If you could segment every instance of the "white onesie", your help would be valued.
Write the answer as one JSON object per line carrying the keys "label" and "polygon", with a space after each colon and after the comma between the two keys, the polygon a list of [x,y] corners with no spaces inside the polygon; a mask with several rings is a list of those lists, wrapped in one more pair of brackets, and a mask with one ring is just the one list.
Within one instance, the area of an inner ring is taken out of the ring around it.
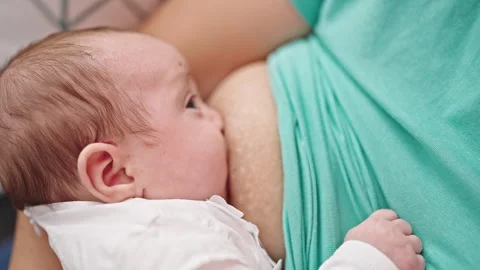
{"label": "white onesie", "polygon": [[[163,269],[221,269],[281,269],[281,261],[275,263],[262,247],[259,240],[259,232],[256,226],[242,218],[243,213],[226,203],[225,199],[214,195],[210,200],[204,201],[180,200],[157,200],[131,199],[121,203],[107,204],[92,202],[69,202],[31,207],[25,211],[34,226],[40,226],[47,232],[50,244],[57,255],[64,269],[68,270],[93,269],[97,270],[108,269],[140,269],[144,270]],[[378,250],[364,243],[353,241],[343,245],[320,269],[396,269],[392,262]]]}

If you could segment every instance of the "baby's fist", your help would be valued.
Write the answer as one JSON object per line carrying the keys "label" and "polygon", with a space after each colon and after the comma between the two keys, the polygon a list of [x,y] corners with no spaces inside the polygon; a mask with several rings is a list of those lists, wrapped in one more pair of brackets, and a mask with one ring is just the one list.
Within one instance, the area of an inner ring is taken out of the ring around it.
{"label": "baby's fist", "polygon": [[423,270],[425,266],[424,258],[419,254],[422,249],[422,242],[418,237],[412,234],[412,228],[409,223],[404,220],[398,218],[397,214],[393,210],[377,210],[368,218],[360,224],[349,231],[345,237],[345,241],[352,240],[362,241],[374,247],[379,250],[392,260],[399,270]]}

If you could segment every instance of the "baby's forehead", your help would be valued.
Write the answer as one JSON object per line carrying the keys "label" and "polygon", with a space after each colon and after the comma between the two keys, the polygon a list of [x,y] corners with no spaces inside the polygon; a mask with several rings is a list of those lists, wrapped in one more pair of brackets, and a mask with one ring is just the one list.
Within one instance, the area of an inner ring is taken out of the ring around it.
{"label": "baby's forehead", "polygon": [[146,88],[152,87],[157,84],[166,84],[173,83],[188,72],[188,65],[185,59],[175,48],[168,44],[155,38],[142,34],[131,32],[115,32],[110,34],[97,36],[90,41],[93,48],[98,48],[101,53],[95,54],[99,61],[103,63],[109,74],[122,85],[134,84],[139,87]]}

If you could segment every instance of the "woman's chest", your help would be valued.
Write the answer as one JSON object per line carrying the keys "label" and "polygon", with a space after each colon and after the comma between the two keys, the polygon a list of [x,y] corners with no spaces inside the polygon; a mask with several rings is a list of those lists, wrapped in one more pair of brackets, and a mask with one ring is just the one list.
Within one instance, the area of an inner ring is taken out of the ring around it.
{"label": "woman's chest", "polygon": [[209,103],[223,115],[225,123],[225,134],[229,148],[229,189],[230,203],[245,213],[245,218],[259,227],[261,241],[271,256],[275,259],[284,257],[284,249],[282,223],[283,185],[282,163],[275,105],[272,98],[265,63],[250,65],[234,73],[224,81],[210,98]]}

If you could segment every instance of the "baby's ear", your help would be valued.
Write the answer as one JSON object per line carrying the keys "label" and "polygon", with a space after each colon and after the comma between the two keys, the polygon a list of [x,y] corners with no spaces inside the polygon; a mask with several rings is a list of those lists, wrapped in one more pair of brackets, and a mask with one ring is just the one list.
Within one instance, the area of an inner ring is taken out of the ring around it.
{"label": "baby's ear", "polygon": [[135,183],[134,179],[126,174],[124,162],[119,150],[118,146],[106,143],[92,143],[85,147],[80,154],[77,162],[78,172],[81,184],[94,196],[104,202],[110,203],[119,202],[135,197]]}

